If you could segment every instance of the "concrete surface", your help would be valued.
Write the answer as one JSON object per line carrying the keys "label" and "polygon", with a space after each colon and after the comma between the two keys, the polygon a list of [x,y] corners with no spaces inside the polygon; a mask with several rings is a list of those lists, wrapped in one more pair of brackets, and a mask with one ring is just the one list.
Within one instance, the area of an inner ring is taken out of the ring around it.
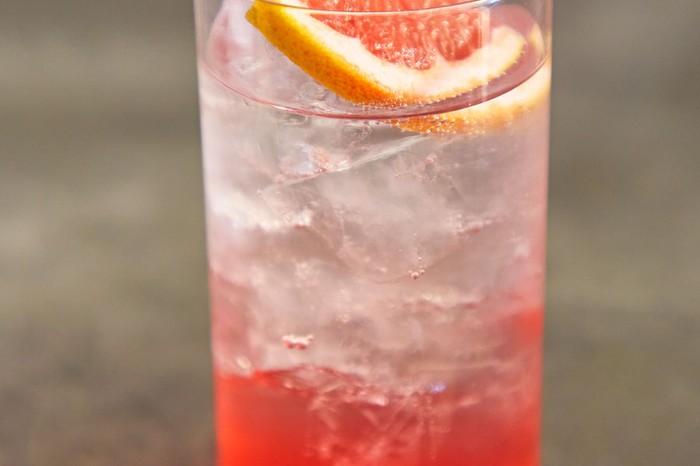
{"label": "concrete surface", "polygon": [[[203,224],[191,7],[189,0],[103,2],[67,0],[60,2],[3,2],[0,15],[0,466],[165,465],[211,465],[213,460]],[[699,129],[700,113],[699,7],[695,0],[681,0],[668,4],[626,0],[556,1],[555,78],[553,101],[548,309],[546,335],[544,466],[686,466],[700,463],[700,184]]]}

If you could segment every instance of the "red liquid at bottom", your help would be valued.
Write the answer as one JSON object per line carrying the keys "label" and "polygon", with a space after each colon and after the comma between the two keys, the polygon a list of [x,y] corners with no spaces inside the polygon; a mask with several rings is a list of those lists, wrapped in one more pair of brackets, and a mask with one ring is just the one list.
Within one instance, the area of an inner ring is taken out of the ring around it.
{"label": "red liquid at bottom", "polygon": [[541,312],[533,312],[513,321],[510,360],[503,360],[504,367],[485,368],[452,385],[439,383],[427,389],[401,392],[368,384],[358,378],[327,369],[305,366],[285,371],[255,373],[249,377],[231,376],[218,373],[215,380],[218,453],[218,466],[537,466],[539,461],[540,391],[540,353],[539,348]]}

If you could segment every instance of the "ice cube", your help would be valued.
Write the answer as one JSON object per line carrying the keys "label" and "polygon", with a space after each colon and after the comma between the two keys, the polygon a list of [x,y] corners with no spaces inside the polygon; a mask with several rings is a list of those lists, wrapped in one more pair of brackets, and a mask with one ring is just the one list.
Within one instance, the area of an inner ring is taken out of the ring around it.
{"label": "ice cube", "polygon": [[[401,464],[407,464],[419,454],[420,440],[427,435],[432,440],[435,433],[446,426],[449,421],[443,410],[433,408],[429,395],[421,391],[404,388],[397,390],[365,383],[362,379],[346,378],[332,388],[318,393],[311,402],[310,411],[319,422],[317,452],[320,457],[335,465],[366,464],[370,465],[384,464],[389,457]],[[349,437],[354,442],[346,442]]]}
{"label": "ice cube", "polygon": [[[445,150],[450,150],[449,141],[441,142],[416,135],[404,138],[401,142],[382,142],[380,132],[376,138],[365,136],[366,140],[355,152],[363,154],[354,158],[353,146],[346,146],[345,153],[351,154],[349,166],[340,170],[318,170],[313,177],[271,188],[263,192],[263,197],[271,208],[284,216],[303,211],[311,212],[310,226],[348,267],[377,282],[385,282],[422,277],[430,266],[446,256],[459,245],[465,235],[472,234],[489,222],[488,218],[480,219],[474,215],[488,215],[489,205],[472,205],[482,201],[480,197],[470,204],[455,186],[450,170],[434,152],[439,144],[446,144]],[[372,151],[367,150],[368,144],[373,144]]]}

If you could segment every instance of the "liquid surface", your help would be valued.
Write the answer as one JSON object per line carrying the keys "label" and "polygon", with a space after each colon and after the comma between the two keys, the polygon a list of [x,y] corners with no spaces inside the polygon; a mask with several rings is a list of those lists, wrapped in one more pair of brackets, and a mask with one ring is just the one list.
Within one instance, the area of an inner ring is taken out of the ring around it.
{"label": "liquid surface", "polygon": [[[488,25],[480,28],[473,41],[486,44],[491,31],[499,27],[506,26],[521,35],[525,43],[516,60],[505,73],[492,79],[488,84],[434,103],[394,105],[388,108],[356,104],[339,97],[317,82],[313,80],[302,70],[287,59],[282,52],[264,40],[260,42],[252,38],[261,38],[259,32],[244,18],[251,4],[247,1],[231,0],[224,2],[211,29],[201,66],[209,69],[209,74],[217,79],[225,86],[251,100],[297,113],[347,119],[386,119],[436,114],[456,110],[484,102],[510,91],[537,72],[547,62],[548,50],[539,30],[533,38],[534,19],[524,8],[517,5],[500,5],[489,9]],[[409,61],[414,62],[416,58],[410,49],[399,52],[392,49],[393,62]],[[332,24],[348,21],[347,16],[325,13],[312,15]],[[366,18],[370,23],[367,27],[376,29],[374,23],[389,20],[381,17]],[[487,57],[483,61],[474,63],[473,68],[488,68]],[[453,12],[459,15],[472,15],[474,11],[468,10]],[[471,54],[474,45],[462,44]],[[452,51],[457,55],[469,53]],[[374,50],[377,54],[387,53]]]}

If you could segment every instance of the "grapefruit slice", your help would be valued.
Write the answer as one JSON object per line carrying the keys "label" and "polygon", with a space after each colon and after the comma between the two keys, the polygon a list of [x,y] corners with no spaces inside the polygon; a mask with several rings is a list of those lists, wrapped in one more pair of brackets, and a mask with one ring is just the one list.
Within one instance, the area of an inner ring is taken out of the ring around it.
{"label": "grapefruit slice", "polygon": [[431,115],[390,121],[393,125],[404,130],[422,133],[443,134],[482,134],[509,126],[525,114],[533,111],[538,107],[546,103],[549,95],[550,85],[551,66],[549,62],[545,62],[535,74],[511,91],[477,105],[456,111]]}
{"label": "grapefruit slice", "polygon": [[517,61],[527,42],[525,37],[516,30],[505,25],[491,24],[488,9],[473,9],[448,5],[458,0],[284,0],[284,5],[263,0],[255,0],[245,17],[276,47],[293,62],[331,91],[352,102],[381,107],[435,102],[471,91],[502,75]]}

